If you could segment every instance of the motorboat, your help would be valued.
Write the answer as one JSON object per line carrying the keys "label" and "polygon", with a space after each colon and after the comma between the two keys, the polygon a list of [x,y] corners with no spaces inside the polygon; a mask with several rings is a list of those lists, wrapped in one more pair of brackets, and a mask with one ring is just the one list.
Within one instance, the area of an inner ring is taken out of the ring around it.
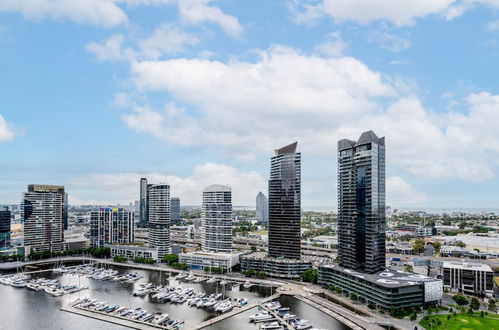
{"label": "motorboat", "polygon": [[18,288],[24,288],[26,286],[26,282],[22,280],[18,279],[20,280],[15,280],[11,283],[9,284],[12,286]]}
{"label": "motorboat", "polygon": [[274,319],[273,315],[266,311],[263,311],[249,316],[249,321],[252,322],[261,322],[270,320]]}
{"label": "motorboat", "polygon": [[165,322],[169,320],[169,314],[161,314],[153,321],[154,324],[159,325],[160,325]]}
{"label": "motorboat", "polygon": [[252,282],[246,281],[243,285],[244,288],[248,289],[254,286],[254,284],[250,283]]}
{"label": "motorboat", "polygon": [[195,280],[195,276],[193,274],[189,274],[185,279],[185,281],[191,281]]}
{"label": "motorboat", "polygon": [[144,314],[146,315],[142,316],[140,320],[144,322],[147,322],[153,319],[154,319],[154,315],[150,313],[147,313],[149,314]]}
{"label": "motorboat", "polygon": [[300,320],[292,325],[297,330],[304,330],[312,328],[313,326],[310,321],[306,320]]}
{"label": "motorboat", "polygon": [[217,278],[213,277],[209,279],[206,283],[212,284],[218,282]]}
{"label": "motorboat", "polygon": [[280,330],[285,328],[278,323],[280,322],[275,321],[274,322],[266,323],[261,325],[260,328],[262,330]]}
{"label": "motorboat", "polygon": [[226,280],[222,280],[219,284],[223,286],[229,283],[228,282],[227,280]]}

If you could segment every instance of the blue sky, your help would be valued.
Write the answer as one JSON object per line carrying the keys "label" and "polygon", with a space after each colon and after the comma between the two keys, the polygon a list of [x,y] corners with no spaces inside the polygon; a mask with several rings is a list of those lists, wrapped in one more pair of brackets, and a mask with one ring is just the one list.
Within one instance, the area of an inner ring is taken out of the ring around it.
{"label": "blue sky", "polygon": [[242,1],[228,0],[28,0],[24,1],[0,0],[0,190],[0,203],[16,203],[29,183],[64,184],[74,203],[127,203],[138,198],[138,179],[143,176],[172,185],[172,194],[180,196],[184,204],[200,204],[202,188],[213,183],[232,185],[235,205],[252,205],[259,190],[265,191],[272,150],[298,140],[303,162],[303,207],[336,206],[336,142],[341,138],[357,139],[363,130],[372,129],[387,140],[387,203],[392,206],[417,208],[451,206],[470,207],[493,207],[497,205],[499,150],[499,94],[497,80],[499,73],[499,0],[462,0],[398,1],[396,6],[389,0]]}

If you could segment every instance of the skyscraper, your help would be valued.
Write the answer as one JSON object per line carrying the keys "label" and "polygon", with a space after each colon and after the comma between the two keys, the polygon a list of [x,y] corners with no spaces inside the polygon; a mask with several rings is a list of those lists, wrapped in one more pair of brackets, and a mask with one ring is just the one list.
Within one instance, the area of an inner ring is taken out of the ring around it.
{"label": "skyscraper", "polygon": [[2,209],[0,209],[0,250],[3,249],[9,248],[11,243],[10,239],[11,223],[11,212],[8,207],[4,207],[2,211]]}
{"label": "skyscraper", "polygon": [[278,258],[301,259],[301,233],[300,229],[301,217],[301,154],[296,152],[297,142],[275,150],[275,156],[271,158],[271,163],[269,184],[268,223],[269,234],[268,241],[268,253],[270,257]]}
{"label": "skyscraper", "polygon": [[202,246],[204,251],[211,252],[223,252],[230,253],[232,250],[232,213],[231,190],[229,186],[215,184],[209,186],[203,190],[202,219]]}
{"label": "skyscraper", "polygon": [[107,244],[126,244],[134,242],[134,213],[127,211],[123,208],[102,208],[97,211],[91,211],[91,217],[90,242],[92,247],[101,247]]}
{"label": "skyscraper", "polygon": [[24,220],[24,242],[26,256],[31,252],[50,251],[57,252],[61,251],[64,237],[63,228],[64,198],[64,186],[42,185],[28,185],[28,192],[24,193],[21,205],[21,216]]}
{"label": "skyscraper", "polygon": [[148,211],[149,245],[151,247],[158,248],[158,258],[161,260],[165,254],[171,253],[170,236],[171,209],[170,206],[170,186],[165,184],[156,184],[154,185],[150,185],[147,192],[148,206]]}
{"label": "skyscraper", "polygon": [[64,205],[63,216],[63,229],[66,230],[68,229],[69,222],[68,222],[69,217],[68,200],[68,195],[66,192],[64,195],[64,202],[63,207]]}
{"label": "skyscraper", "polygon": [[343,139],[338,142],[338,256],[340,266],[369,273],[375,273],[385,267],[385,139],[377,137],[375,133],[371,131],[363,132],[358,141]]}
{"label": "skyscraper", "polygon": [[263,223],[267,223],[268,221],[268,200],[266,196],[261,192],[259,192],[256,198],[256,217],[259,222]]}
{"label": "skyscraper", "polygon": [[180,198],[176,197],[172,197],[171,200],[171,216],[172,224],[176,224],[180,223],[181,219],[180,214]]}
{"label": "skyscraper", "polygon": [[148,214],[147,195],[148,187],[147,178],[141,178],[140,181],[140,196],[139,202],[140,200],[139,224],[137,224],[141,227],[147,227],[148,221]]}

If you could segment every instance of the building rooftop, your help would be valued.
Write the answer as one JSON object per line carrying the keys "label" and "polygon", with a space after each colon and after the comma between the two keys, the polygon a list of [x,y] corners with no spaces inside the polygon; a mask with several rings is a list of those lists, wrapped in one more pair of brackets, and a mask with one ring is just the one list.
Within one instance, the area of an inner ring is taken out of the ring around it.
{"label": "building rooftop", "polygon": [[231,187],[227,185],[214,184],[207,187],[202,191],[205,192],[222,192],[231,191]]}
{"label": "building rooftop", "polygon": [[443,268],[462,269],[480,271],[492,272],[492,271],[491,267],[487,264],[477,263],[461,262],[449,261],[445,261],[443,264]]}
{"label": "building rooftop", "polygon": [[321,268],[328,268],[337,270],[357,277],[384,287],[390,288],[403,287],[414,285],[418,285],[422,282],[428,282],[441,281],[441,280],[417,274],[405,272],[403,271],[391,268],[387,268],[383,270],[373,274],[369,274],[360,272],[346,268],[344,268],[334,264],[330,265],[321,265]]}

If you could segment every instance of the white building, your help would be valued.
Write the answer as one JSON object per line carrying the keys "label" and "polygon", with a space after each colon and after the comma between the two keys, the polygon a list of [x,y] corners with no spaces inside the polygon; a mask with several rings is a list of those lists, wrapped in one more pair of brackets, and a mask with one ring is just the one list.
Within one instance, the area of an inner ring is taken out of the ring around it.
{"label": "white building", "polygon": [[493,272],[489,265],[480,263],[448,262],[444,262],[443,265],[444,288],[446,288],[453,292],[460,292],[473,295],[492,297],[493,295]]}
{"label": "white building", "polygon": [[154,248],[138,246],[128,245],[105,245],[111,249],[111,257],[119,256],[124,257],[133,262],[133,259],[138,257],[141,258],[153,259],[154,260],[159,261],[158,256],[158,249]]}
{"label": "white building", "polygon": [[126,210],[123,208],[102,208],[97,211],[91,211],[90,232],[90,242],[92,247],[101,247],[107,244],[126,244],[134,242],[134,213]]}
{"label": "white building", "polygon": [[230,253],[232,250],[232,213],[231,190],[229,186],[215,184],[209,186],[203,190],[202,221],[202,247],[205,252],[219,252]]}
{"label": "white building", "polygon": [[207,267],[214,267],[223,269],[230,272],[232,269],[232,267],[239,263],[239,258],[240,254],[222,253],[216,253],[196,251],[196,252],[183,253],[179,254],[179,262],[188,264],[190,269],[194,269],[201,270]]}
{"label": "white building", "polygon": [[170,222],[171,218],[170,199],[170,186],[165,184],[157,184],[149,186],[147,195],[148,203],[149,247],[158,248],[158,258],[161,260],[165,254],[171,253],[170,234]]}

